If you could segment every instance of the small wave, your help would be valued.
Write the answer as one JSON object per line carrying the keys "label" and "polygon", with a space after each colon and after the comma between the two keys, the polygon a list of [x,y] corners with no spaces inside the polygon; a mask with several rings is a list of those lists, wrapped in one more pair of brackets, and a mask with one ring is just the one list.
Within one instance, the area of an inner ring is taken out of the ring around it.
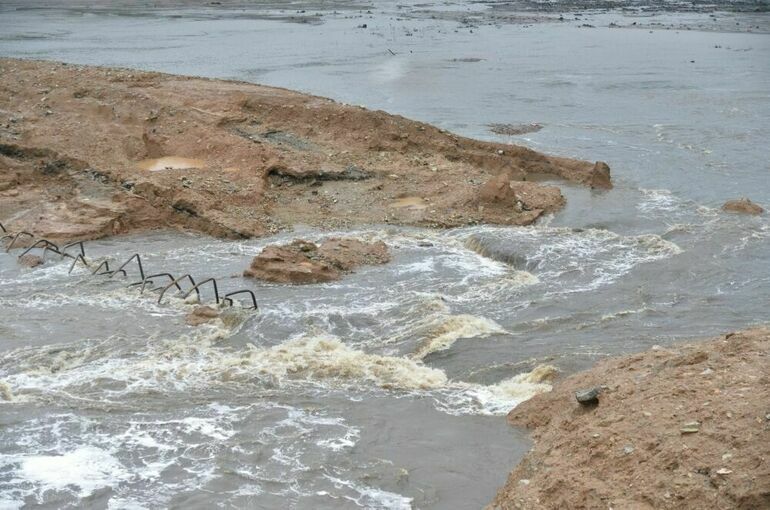
{"label": "small wave", "polygon": [[613,282],[640,264],[665,259],[683,252],[678,245],[659,236],[650,234],[623,236],[607,230],[594,228],[578,229],[555,227],[528,226],[515,228],[481,227],[459,230],[456,235],[470,236],[468,242],[470,247],[501,260],[508,260],[527,268],[539,281],[553,288],[559,293],[592,290]]}
{"label": "small wave", "polygon": [[637,210],[644,214],[664,214],[676,212],[681,210],[688,204],[677,197],[670,191],[665,189],[647,189],[641,188],[640,191],[644,198],[637,205]]}
{"label": "small wave", "polygon": [[508,333],[502,327],[493,321],[485,318],[465,314],[461,315],[449,315],[429,333],[413,356],[417,359],[422,359],[430,354],[450,348],[459,338],[483,338],[491,335]]}
{"label": "small wave", "polygon": [[344,480],[333,476],[325,475],[336,487],[340,488],[344,487],[352,490],[357,494],[354,496],[345,496],[345,498],[353,502],[360,507],[373,510],[411,510],[412,506],[413,498],[406,497],[395,493],[362,485],[348,480]]}
{"label": "small wave", "polygon": [[[432,389],[444,386],[447,382],[447,377],[443,371],[425,366],[415,361],[405,358],[370,354],[351,348],[335,337],[328,335],[297,338],[268,349],[253,349],[228,369],[233,378],[238,371],[240,376],[247,375],[253,371],[279,378],[307,378],[320,380],[335,379],[368,381],[382,388],[389,388],[409,390],[414,389]],[[244,362],[247,370],[243,372]]]}
{"label": "small wave", "polygon": [[475,235],[470,235],[464,243],[465,247],[477,253],[482,256],[511,266],[520,269],[526,267],[528,262],[527,257],[523,254],[516,252],[507,247],[500,247],[493,243],[490,238],[485,238]]}
{"label": "small wave", "polygon": [[521,403],[540,393],[551,391],[552,387],[551,381],[558,372],[555,366],[545,364],[536,366],[532,371],[518,374],[495,384],[486,385],[457,382],[450,385],[443,401],[437,402],[437,406],[443,411],[453,415],[466,414],[497,415],[505,414]]}
{"label": "small wave", "polygon": [[90,496],[95,490],[106,487],[115,487],[123,481],[129,480],[132,476],[125,466],[106,450],[91,446],[84,446],[74,450],[55,455],[39,455],[21,456],[16,459],[20,464],[19,476],[41,488],[39,492],[70,490],[73,486],[78,488],[77,497],[82,498]]}

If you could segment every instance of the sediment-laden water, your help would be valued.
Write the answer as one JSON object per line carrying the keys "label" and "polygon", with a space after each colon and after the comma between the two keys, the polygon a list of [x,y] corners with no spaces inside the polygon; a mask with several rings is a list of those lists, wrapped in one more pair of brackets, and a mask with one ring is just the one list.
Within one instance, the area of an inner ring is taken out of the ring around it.
{"label": "sediment-laden water", "polygon": [[[586,367],[604,356],[721,332],[767,320],[770,286],[770,220],[722,213],[720,203],[741,194],[770,205],[766,141],[770,136],[770,39],[766,14],[710,13],[581,12],[577,21],[499,19],[501,8],[459,3],[398,8],[389,3],[357,9],[340,3],[336,12],[307,2],[282,11],[276,5],[240,9],[186,8],[17,9],[14,3],[0,8],[0,54],[242,79],[290,87],[407,115],[466,135],[525,144],[543,151],[610,162],[616,188],[604,193],[562,184],[568,208],[535,226],[520,228],[481,226],[445,231],[376,226],[343,234],[387,242],[395,258],[389,265],[363,268],[338,283],[297,287],[254,283],[238,276],[263,245],[299,236],[315,240],[329,234],[301,228],[269,239],[235,242],[170,231],[87,242],[88,256],[119,261],[138,251],[148,271],[218,277],[226,290],[249,288],[256,292],[261,311],[230,309],[219,323],[193,328],[183,322],[193,305],[172,297],[164,305],[118,278],[93,277],[56,259],[37,269],[21,269],[12,254],[0,254],[0,509],[24,506],[110,508],[209,507],[312,508],[477,508],[484,505],[528,446],[524,433],[507,427],[503,415],[520,401],[545,389],[554,368],[565,374]],[[542,124],[541,130],[515,136],[492,134],[488,124]],[[736,23],[760,27],[752,32],[724,31]],[[305,23],[286,23],[311,14]]]}

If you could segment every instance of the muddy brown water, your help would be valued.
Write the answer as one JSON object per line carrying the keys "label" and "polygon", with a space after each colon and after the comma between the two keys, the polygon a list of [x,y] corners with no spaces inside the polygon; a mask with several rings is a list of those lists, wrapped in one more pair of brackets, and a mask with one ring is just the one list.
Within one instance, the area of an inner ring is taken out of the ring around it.
{"label": "muddy brown water", "polygon": [[[552,5],[532,23],[531,5],[518,22],[509,10],[472,3],[325,5],[311,3],[191,7],[172,2],[155,6],[104,2],[97,8],[7,2],[0,6],[0,54],[247,80],[298,89],[423,120],[465,135],[524,144],[549,153],[609,161],[616,188],[606,193],[563,184],[567,209],[535,226],[523,228],[482,227],[437,231],[380,226],[336,233],[386,241],[395,257],[387,266],[363,268],[338,283],[300,287],[260,284],[237,277],[263,245],[297,236],[317,239],[327,234],[303,228],[268,239],[234,242],[168,231],[86,243],[89,257],[122,260],[139,251],[148,271],[218,277],[223,290],[253,289],[261,311],[229,310],[221,323],[192,329],[183,322],[192,305],[173,298],[163,305],[114,279],[95,278],[56,259],[32,270],[15,263],[16,251],[0,257],[0,508],[211,508],[478,508],[487,503],[529,446],[525,434],[506,425],[503,415],[519,401],[547,388],[540,379],[551,365],[568,374],[607,356],[732,330],[766,320],[770,293],[770,220],[719,212],[722,201],[744,195],[770,206],[767,140],[770,136],[770,42],[767,14],[730,12],[581,11],[571,2],[569,21],[559,21]],[[493,124],[541,124],[542,130],[515,136],[490,133]]]}

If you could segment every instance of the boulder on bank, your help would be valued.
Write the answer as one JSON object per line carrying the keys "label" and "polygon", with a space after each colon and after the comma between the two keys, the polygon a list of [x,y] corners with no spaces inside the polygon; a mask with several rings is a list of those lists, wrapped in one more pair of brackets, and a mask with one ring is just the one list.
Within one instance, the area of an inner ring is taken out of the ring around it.
{"label": "boulder on bank", "polygon": [[763,208],[749,199],[744,197],[744,198],[729,200],[722,205],[722,210],[728,212],[756,215],[762,214],[765,210]]}
{"label": "boulder on bank", "polygon": [[267,247],[253,259],[249,268],[244,271],[244,276],[252,277],[276,283],[301,284],[323,283],[338,280],[345,274],[362,265],[386,264],[391,258],[387,246],[381,241],[370,243],[348,238],[331,238],[324,241],[320,245],[304,240],[296,240],[289,244],[281,246],[273,245]]}

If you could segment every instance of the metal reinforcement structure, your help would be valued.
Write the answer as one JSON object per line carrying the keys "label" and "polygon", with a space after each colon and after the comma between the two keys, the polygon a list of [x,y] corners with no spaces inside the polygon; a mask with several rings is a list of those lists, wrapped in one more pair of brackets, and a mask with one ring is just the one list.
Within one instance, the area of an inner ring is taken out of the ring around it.
{"label": "metal reinforcement structure", "polygon": [[[161,304],[164,297],[173,286],[177,296],[186,299],[195,291],[199,302],[202,302],[200,288],[205,285],[209,285],[213,291],[215,305],[233,306],[235,302],[232,296],[242,296],[247,302],[238,301],[248,310],[258,310],[258,304],[254,292],[247,289],[235,290],[221,295],[216,278],[206,278],[197,282],[192,275],[187,274],[177,277],[167,272],[157,273],[146,275],[140,253],[134,253],[115,269],[110,269],[110,261],[105,259],[97,264],[87,259],[84,243],[79,241],[60,246],[44,238],[37,238],[34,234],[25,231],[11,232],[0,222],[0,243],[6,243],[5,252],[9,253],[14,249],[25,249],[16,257],[20,259],[36,250],[42,250],[42,262],[46,261],[46,255],[50,252],[59,256],[62,261],[65,257],[72,260],[68,273],[71,274],[77,264],[81,263],[90,272],[90,276],[106,276],[109,280],[121,273],[123,278],[128,278],[127,268],[138,273],[140,280],[128,284],[128,287],[140,287],[141,295],[146,291],[159,293],[157,302]],[[163,286],[156,286],[155,282],[161,280],[169,282]],[[24,240],[34,242],[20,246]],[[116,268],[114,260],[112,266]]]}

